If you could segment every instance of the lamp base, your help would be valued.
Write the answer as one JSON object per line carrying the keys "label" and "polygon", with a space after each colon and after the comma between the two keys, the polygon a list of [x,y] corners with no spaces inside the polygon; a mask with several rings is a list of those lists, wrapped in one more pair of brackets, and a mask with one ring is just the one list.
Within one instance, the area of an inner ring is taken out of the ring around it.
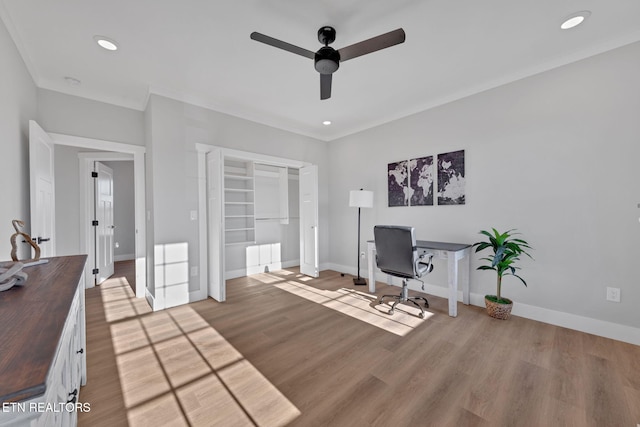
{"label": "lamp base", "polygon": [[354,285],[367,285],[366,281],[364,278],[360,277],[356,277],[354,278],[353,279]]}

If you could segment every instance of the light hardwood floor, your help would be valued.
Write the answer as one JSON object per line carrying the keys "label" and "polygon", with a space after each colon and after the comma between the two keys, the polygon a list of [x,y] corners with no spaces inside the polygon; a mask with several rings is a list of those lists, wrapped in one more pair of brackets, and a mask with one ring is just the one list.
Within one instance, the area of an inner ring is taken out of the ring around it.
{"label": "light hardwood floor", "polygon": [[[236,425],[283,426],[581,426],[634,427],[640,422],[640,347],[517,317],[504,321],[489,318],[481,308],[459,304],[457,319],[447,316],[447,300],[428,295],[431,306],[424,321],[397,309],[393,317],[385,314],[385,306],[376,306],[363,287],[354,287],[351,278],[325,270],[318,279],[306,278],[293,269],[232,280],[227,283],[227,302],[221,304],[210,299],[152,314],[145,301],[134,298],[130,285],[135,276],[129,267],[121,265],[116,275],[99,287],[87,290],[87,329],[88,383],[81,389],[80,401],[90,403],[91,411],[79,415],[79,426],[158,426],[173,425],[232,426]],[[399,291],[379,283],[377,295]]]}

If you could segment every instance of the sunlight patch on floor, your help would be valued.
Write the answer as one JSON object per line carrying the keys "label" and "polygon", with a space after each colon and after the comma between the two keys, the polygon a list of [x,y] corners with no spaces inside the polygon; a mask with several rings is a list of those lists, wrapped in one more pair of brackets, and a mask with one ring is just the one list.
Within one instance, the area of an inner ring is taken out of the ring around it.
{"label": "sunlight patch on floor", "polygon": [[137,315],[136,300],[126,281],[117,285],[113,284],[102,289],[106,320],[110,323],[110,330],[129,427],[156,425],[212,426],[217,425],[285,426],[299,416],[301,412],[220,334],[187,304],[159,312]]}
{"label": "sunlight patch on floor", "polygon": [[135,298],[128,281],[124,276],[110,279],[99,285],[106,321],[110,323],[148,313],[152,311],[148,304],[144,298]]}
{"label": "sunlight patch on floor", "polygon": [[308,300],[325,306],[359,320],[380,328],[397,335],[404,336],[434,314],[425,310],[425,318],[421,320],[418,316],[419,312],[418,308],[403,304],[397,305],[393,315],[388,314],[390,307],[388,303],[377,304],[377,296],[350,289],[342,288],[335,291],[318,289],[304,284],[291,281],[281,282],[273,285],[278,288],[296,295]]}

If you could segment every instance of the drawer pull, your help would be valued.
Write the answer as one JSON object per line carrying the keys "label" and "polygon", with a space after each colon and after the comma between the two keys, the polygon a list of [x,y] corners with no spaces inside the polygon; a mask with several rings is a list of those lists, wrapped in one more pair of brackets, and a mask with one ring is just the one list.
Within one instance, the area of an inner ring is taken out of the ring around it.
{"label": "drawer pull", "polygon": [[83,354],[84,353],[84,349],[82,348],[75,353],[79,354]]}
{"label": "drawer pull", "polygon": [[67,400],[67,403],[73,403],[75,404],[77,400],[77,395],[78,391],[77,388],[68,394],[70,396],[74,396]]}

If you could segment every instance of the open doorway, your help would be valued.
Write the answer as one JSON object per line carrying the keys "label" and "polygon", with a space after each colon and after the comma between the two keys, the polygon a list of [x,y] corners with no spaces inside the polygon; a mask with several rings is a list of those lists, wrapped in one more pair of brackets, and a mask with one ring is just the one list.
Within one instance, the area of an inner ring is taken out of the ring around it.
{"label": "open doorway", "polygon": [[[111,162],[118,162],[127,161],[133,163],[133,180],[130,184],[133,188],[134,197],[133,208],[133,216],[134,228],[132,233],[134,242],[133,253],[133,260],[135,271],[135,296],[141,298],[145,296],[146,282],[146,241],[145,204],[145,182],[144,147],[101,140],[50,133],[51,139],[57,147],[76,150],[74,169],[78,171],[76,183],[68,183],[70,188],[79,188],[79,191],[60,191],[59,198],[69,197],[74,193],[79,196],[79,200],[69,205],[79,209],[68,209],[72,214],[67,218],[57,218],[57,222],[67,221],[68,230],[73,230],[69,236],[61,236],[58,243],[64,248],[59,254],[70,253],[80,253],[91,254],[94,243],[92,223],[93,210],[93,183],[90,178],[96,161]],[[95,285],[92,263],[87,263],[85,269],[85,287],[89,288]],[[82,156],[77,155],[77,151],[86,151]],[[66,203],[60,199],[55,205]],[[57,168],[65,165],[56,165]]]}

